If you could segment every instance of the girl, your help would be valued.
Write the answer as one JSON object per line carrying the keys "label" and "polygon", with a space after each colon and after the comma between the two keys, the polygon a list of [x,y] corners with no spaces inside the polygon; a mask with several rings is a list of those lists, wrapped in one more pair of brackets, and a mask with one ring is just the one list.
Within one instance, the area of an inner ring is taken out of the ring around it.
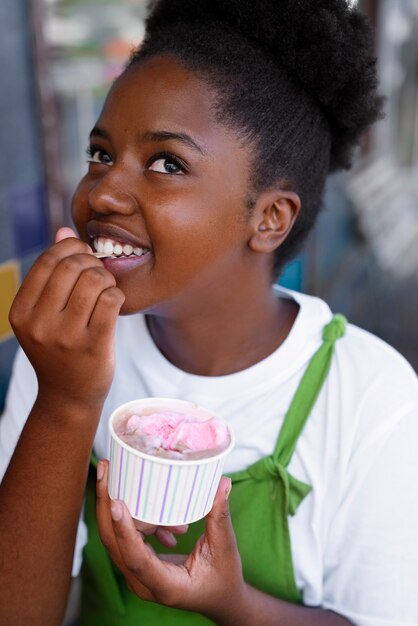
{"label": "girl", "polygon": [[[68,229],[60,230],[55,244],[38,259],[15,299],[10,318],[25,354],[19,353],[0,431],[5,460],[11,459],[1,490],[2,593],[1,624],[51,626],[60,623],[66,605],[74,553],[73,575],[77,574],[83,557],[81,624],[90,626],[204,624],[410,626],[418,621],[418,507],[412,491],[418,480],[415,374],[401,356],[378,339],[334,316],[322,300],[271,287],[283,266],[300,247],[316,218],[327,173],[350,166],[352,151],[363,131],[381,112],[367,22],[343,0],[214,0],[206,4],[190,0],[162,0],[153,3],[145,42],[111,90],[90,139],[88,171],[75,193],[72,209],[80,240]],[[107,466],[108,437],[106,423],[111,410],[129,399],[151,396],[179,397],[202,404],[228,420],[238,439],[206,523],[172,529],[135,527],[123,504],[107,498]],[[79,522],[92,448],[97,471],[97,514],[90,475],[85,502],[85,522]],[[101,262],[91,252],[103,247],[111,255]]]}

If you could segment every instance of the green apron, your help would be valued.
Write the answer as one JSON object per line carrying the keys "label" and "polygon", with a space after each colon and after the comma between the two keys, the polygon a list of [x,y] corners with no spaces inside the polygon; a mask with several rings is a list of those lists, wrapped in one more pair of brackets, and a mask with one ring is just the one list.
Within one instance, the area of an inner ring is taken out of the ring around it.
{"label": "green apron", "polygon": [[[296,604],[302,604],[302,596],[295,583],[288,520],[289,515],[294,515],[300,503],[312,488],[291,476],[287,469],[300,435],[329,371],[336,340],[345,335],[346,321],[342,315],[335,315],[323,332],[323,343],[311,360],[304,374],[283,422],[274,452],[242,471],[230,474],[233,485],[229,500],[230,512],[242,562],[244,578],[249,584],[271,595]],[[80,626],[201,626],[214,623],[200,614],[170,608],[141,600],[129,591],[122,575],[109,557],[99,538],[95,512],[95,460],[92,464],[87,487],[85,511],[85,517],[88,528],[88,541],[83,555],[81,612]],[[179,536],[177,547],[170,551],[154,540],[149,540],[159,552],[174,552],[189,554],[198,538],[204,531],[204,519],[190,525],[187,535]]]}

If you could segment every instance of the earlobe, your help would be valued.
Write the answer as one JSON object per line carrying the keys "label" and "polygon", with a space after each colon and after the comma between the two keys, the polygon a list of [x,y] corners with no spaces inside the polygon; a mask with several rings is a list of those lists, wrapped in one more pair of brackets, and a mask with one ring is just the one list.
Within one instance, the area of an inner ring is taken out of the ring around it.
{"label": "earlobe", "polygon": [[273,251],[281,245],[290,232],[300,211],[301,203],[299,196],[295,193],[290,191],[277,190],[259,195],[253,216],[253,222],[254,230],[249,242],[250,247],[253,251],[268,253]]}

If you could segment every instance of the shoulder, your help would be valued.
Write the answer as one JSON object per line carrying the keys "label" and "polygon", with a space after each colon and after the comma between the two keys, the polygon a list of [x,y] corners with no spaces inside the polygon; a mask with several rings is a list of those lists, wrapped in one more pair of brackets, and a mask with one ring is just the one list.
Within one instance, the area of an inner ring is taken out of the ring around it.
{"label": "shoulder", "polygon": [[[339,376],[343,384],[355,383],[359,387],[366,387],[373,383],[376,387],[381,382],[390,380],[393,386],[409,389],[417,394],[418,382],[415,371],[405,358],[395,349],[385,341],[373,334],[353,324],[348,321],[345,335],[335,343],[335,352],[331,368],[333,372]],[[322,333],[324,326],[331,321],[333,314],[326,302],[318,297],[286,290],[280,288],[278,291],[289,297],[293,297],[300,307],[300,322],[297,330],[307,336],[316,337],[318,345],[322,342]]]}
{"label": "shoulder", "polygon": [[[346,450],[358,445],[362,448],[376,440],[383,441],[404,419],[414,428],[418,425],[418,379],[411,365],[399,352],[383,340],[351,323],[347,323],[345,335],[336,342],[329,373],[324,385],[319,406],[324,417],[326,428],[336,431]],[[327,304],[317,297],[290,292],[300,307],[300,317],[299,330],[303,335],[301,341],[307,343],[311,337],[314,346],[311,355],[318,349],[322,341],[322,332],[325,325],[329,323],[333,315]]]}
{"label": "shoulder", "polygon": [[417,401],[418,379],[412,367],[408,362],[397,350],[375,335],[352,324],[348,324],[345,337],[338,341],[335,350],[335,367],[340,369],[341,375],[344,376],[347,384],[355,384],[365,390],[373,388],[377,392],[381,393],[386,396],[400,395],[406,394]]}
{"label": "shoulder", "polygon": [[[418,438],[418,379],[412,367],[402,355],[383,340],[352,324],[348,324],[346,335],[338,341],[326,386],[328,391],[327,395],[334,409],[334,415],[327,418],[335,419],[338,410],[339,417],[337,429],[339,435],[338,454],[343,473],[353,488],[357,481],[361,484],[366,474],[378,460],[390,442],[393,461],[407,455],[408,441]],[[386,471],[390,471],[389,463]]]}

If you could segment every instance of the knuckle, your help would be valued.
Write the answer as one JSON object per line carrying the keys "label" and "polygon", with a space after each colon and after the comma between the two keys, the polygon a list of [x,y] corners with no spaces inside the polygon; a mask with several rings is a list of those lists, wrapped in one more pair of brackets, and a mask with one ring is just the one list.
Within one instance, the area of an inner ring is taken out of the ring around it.
{"label": "knuckle", "polygon": [[100,295],[100,299],[101,303],[109,307],[115,306],[120,304],[121,300],[121,293],[119,289],[115,287],[109,287],[103,291]]}
{"label": "knuckle", "polygon": [[76,336],[75,332],[61,332],[56,336],[55,343],[57,349],[63,352],[74,349],[74,347]]}
{"label": "knuckle", "polygon": [[9,312],[8,316],[8,320],[12,328],[17,328],[19,327],[20,317],[16,306],[12,306],[12,307]]}
{"label": "knuckle", "polygon": [[131,556],[128,554],[129,555],[124,555],[123,559],[126,567],[134,576],[136,576],[140,577],[141,575],[142,570]]}
{"label": "knuckle", "polygon": [[88,268],[83,271],[83,277],[88,281],[89,285],[97,286],[100,287],[104,284],[108,284],[110,282],[114,285],[114,277],[108,272],[104,268],[100,267],[93,266]]}
{"label": "knuckle", "polygon": [[59,263],[60,269],[62,269],[65,273],[70,272],[79,271],[83,264],[81,259],[79,255],[73,255],[63,258]]}
{"label": "knuckle", "polygon": [[44,344],[45,338],[45,334],[42,328],[38,327],[39,326],[35,326],[31,328],[29,335],[30,339],[32,343],[39,346],[43,344]]}
{"label": "knuckle", "polygon": [[46,269],[53,268],[57,263],[57,262],[60,258],[53,247],[48,249],[39,256],[38,262],[42,265],[46,267]]}
{"label": "knuckle", "polygon": [[51,327],[49,326],[47,327],[41,322],[37,318],[31,320],[25,321],[18,321],[17,325],[24,334],[28,342],[29,342],[35,346],[40,346],[44,345],[47,340],[50,339],[51,331]]}
{"label": "knuckle", "polygon": [[229,508],[227,507],[219,513],[219,520],[222,522],[231,520],[230,519],[230,515]]}

